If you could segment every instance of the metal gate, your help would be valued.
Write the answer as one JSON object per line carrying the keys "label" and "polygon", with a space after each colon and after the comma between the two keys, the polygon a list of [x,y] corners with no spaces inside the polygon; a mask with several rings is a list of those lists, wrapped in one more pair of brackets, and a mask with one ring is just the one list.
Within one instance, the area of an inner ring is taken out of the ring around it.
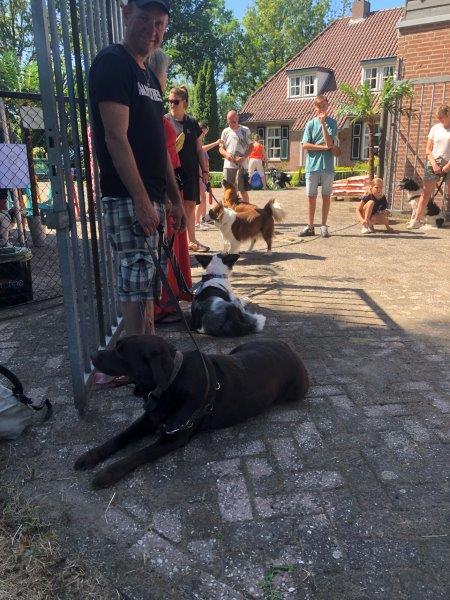
{"label": "metal gate", "polygon": [[[425,152],[428,133],[432,125],[436,122],[435,113],[440,104],[450,104],[450,75],[442,77],[433,77],[411,80],[414,87],[414,97],[406,101],[403,107],[409,109],[410,117],[403,116],[392,120],[387,134],[385,157],[385,187],[392,209],[402,211],[407,208],[405,193],[398,189],[398,183],[405,177],[411,177],[421,183],[426,159]],[[447,212],[449,208],[448,195],[450,186],[446,184],[445,189],[441,192],[440,201],[444,203],[447,196]]]}
{"label": "metal gate", "polygon": [[[115,0],[32,0],[32,14],[48,155],[49,173],[53,198],[53,208],[47,215],[47,227],[55,230],[67,324],[68,346],[75,403],[78,411],[83,412],[91,383],[92,369],[90,353],[99,347],[105,347],[118,332],[121,320],[116,299],[112,260],[105,237],[101,209],[98,171],[92,148],[88,117],[87,76],[92,59],[101,48],[120,39],[122,34],[122,21],[119,3]],[[76,208],[74,189],[78,200]]]}

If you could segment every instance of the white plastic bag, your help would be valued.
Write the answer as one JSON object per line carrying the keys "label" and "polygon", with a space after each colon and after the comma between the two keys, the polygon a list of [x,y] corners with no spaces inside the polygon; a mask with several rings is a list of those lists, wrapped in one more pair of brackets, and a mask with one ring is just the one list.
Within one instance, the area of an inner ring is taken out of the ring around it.
{"label": "white plastic bag", "polygon": [[13,440],[20,436],[27,426],[31,424],[34,411],[31,407],[19,401],[12,392],[0,383],[0,440]]}
{"label": "white plastic bag", "polygon": [[20,436],[23,432],[32,422],[34,414],[46,406],[47,408],[46,420],[50,417],[52,410],[52,405],[47,399],[39,405],[35,405],[32,400],[24,394],[22,385],[18,378],[10,371],[0,364],[0,374],[7,378],[12,383],[12,389],[9,389],[0,383],[0,440],[13,440]]}

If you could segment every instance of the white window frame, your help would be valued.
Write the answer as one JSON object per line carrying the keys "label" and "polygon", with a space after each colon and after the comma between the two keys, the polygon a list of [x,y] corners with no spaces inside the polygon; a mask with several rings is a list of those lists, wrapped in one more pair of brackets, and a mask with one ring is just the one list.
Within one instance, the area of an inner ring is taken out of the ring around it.
{"label": "white window frame", "polygon": [[[277,161],[281,161],[281,124],[276,126],[268,126],[266,129],[267,142],[266,153],[268,160]],[[271,146],[271,141],[273,140],[278,141],[278,145]],[[278,155],[279,156],[274,156],[274,150]]]}
{"label": "white window frame", "polygon": [[[268,161],[283,161],[289,159],[289,127],[286,125],[274,125],[266,127],[266,155]],[[272,140],[276,141],[276,145],[271,145]]]}
{"label": "white window frame", "polygon": [[[361,151],[360,156],[361,160],[368,160],[369,133],[369,129],[367,123],[364,123],[362,128],[361,143],[360,147]],[[375,150],[378,146],[379,149],[380,138],[381,132],[379,123],[375,123]]]}
{"label": "white window frame", "polygon": [[289,74],[288,79],[288,98],[308,98],[317,96],[318,82],[317,73],[306,73],[301,75],[297,74]]}
{"label": "white window frame", "polygon": [[362,81],[363,83],[367,82],[372,92],[379,92],[382,88],[385,80],[390,76],[394,77],[394,72],[395,66],[392,62],[392,64],[382,63],[384,64],[374,64],[363,66],[362,71]]}
{"label": "white window frame", "polygon": [[[351,153],[351,160],[360,160],[361,155],[362,137],[362,122],[358,122],[353,124],[352,128],[351,147],[350,151]],[[358,139],[358,152],[356,153],[353,152],[354,148],[354,141]]]}

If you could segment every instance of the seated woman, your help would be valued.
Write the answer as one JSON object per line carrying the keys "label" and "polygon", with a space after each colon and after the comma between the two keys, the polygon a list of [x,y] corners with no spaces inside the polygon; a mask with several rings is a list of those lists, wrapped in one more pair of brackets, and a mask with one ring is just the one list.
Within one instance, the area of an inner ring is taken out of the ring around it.
{"label": "seated woman", "polygon": [[388,205],[387,200],[383,192],[383,180],[379,178],[374,178],[369,184],[367,188],[367,193],[362,199],[356,209],[357,215],[362,224],[361,234],[369,234],[375,232],[374,225],[384,225],[389,233],[398,233],[389,225],[389,214],[387,210]]}

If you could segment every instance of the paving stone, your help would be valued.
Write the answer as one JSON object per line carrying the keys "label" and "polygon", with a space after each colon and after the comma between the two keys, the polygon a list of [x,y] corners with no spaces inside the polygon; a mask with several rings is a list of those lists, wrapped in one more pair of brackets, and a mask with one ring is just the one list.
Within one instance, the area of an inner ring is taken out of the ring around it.
{"label": "paving stone", "polygon": [[308,422],[295,426],[294,430],[294,434],[297,441],[303,453],[307,453],[314,450],[321,448],[323,444],[321,437],[314,423],[310,422]]}
{"label": "paving stone", "polygon": [[254,501],[258,514],[262,517],[270,518],[268,517],[287,515],[299,515],[322,512],[322,508],[318,496],[311,494],[294,494],[290,495],[276,496],[270,498],[260,498],[256,497]]}
{"label": "paving stone", "polygon": [[398,576],[400,581],[401,586],[407,600],[448,600],[450,587],[450,581],[447,579],[447,585],[440,584],[425,570],[418,571],[414,570],[404,570],[399,572]]}
{"label": "paving stone", "polygon": [[344,557],[344,552],[342,546],[338,543],[333,529],[327,517],[323,514],[309,516],[301,520],[299,527],[299,541],[306,568],[314,573],[337,571],[343,569]]}
{"label": "paving stone", "polygon": [[243,478],[233,477],[234,478],[221,479],[217,481],[218,493],[218,499],[219,509],[223,519],[231,522],[252,519],[252,512],[247,487]]}
{"label": "paving stone", "polygon": [[298,448],[294,443],[293,439],[289,438],[284,438],[280,439],[269,439],[269,445],[274,455],[279,469],[290,471],[296,469],[300,471],[303,467]]}
{"label": "paving stone", "polygon": [[397,568],[414,567],[419,566],[421,561],[419,548],[415,543],[408,540],[389,539],[365,540],[351,539],[343,543],[350,569],[374,572]]}
{"label": "paving stone", "polygon": [[[235,267],[234,285],[240,295],[251,295],[267,319],[264,337],[285,339],[300,351],[310,374],[311,388],[306,401],[273,406],[264,414],[228,429],[199,434],[185,447],[151,464],[141,467],[110,489],[94,492],[90,487],[94,472],[75,473],[71,467],[78,454],[112,436],[142,413],[142,403],[132,396],[131,388],[98,392],[90,398],[84,418],[80,420],[73,406],[63,308],[35,310],[32,305],[0,313],[0,362],[17,371],[29,392],[48,395],[54,404],[54,419],[35,427],[15,443],[0,445],[1,494],[20,492],[50,520],[71,555],[81,554],[88,565],[98,565],[126,596],[135,600],[210,600],[269,597],[261,582],[275,565],[290,565],[293,571],[275,576],[272,600],[419,600],[449,598],[448,525],[450,515],[448,453],[450,414],[450,340],[447,333],[450,279],[441,276],[450,266],[447,248],[450,237],[449,229],[427,231],[422,235],[364,239],[355,234],[354,209],[333,203],[331,213],[332,238],[299,241],[297,234],[307,212],[303,189],[275,192],[288,210],[289,222],[278,227],[270,262],[259,251],[242,257]],[[157,332],[183,351],[191,350],[191,342],[178,324]],[[204,352],[226,353],[244,340],[202,337]],[[219,247],[217,230],[202,233],[210,247]],[[254,201],[263,205],[273,191],[254,193]],[[436,263],[428,260],[430,255],[444,257]],[[194,280],[200,276],[200,268],[193,267]],[[259,334],[244,341],[261,340]]]}

